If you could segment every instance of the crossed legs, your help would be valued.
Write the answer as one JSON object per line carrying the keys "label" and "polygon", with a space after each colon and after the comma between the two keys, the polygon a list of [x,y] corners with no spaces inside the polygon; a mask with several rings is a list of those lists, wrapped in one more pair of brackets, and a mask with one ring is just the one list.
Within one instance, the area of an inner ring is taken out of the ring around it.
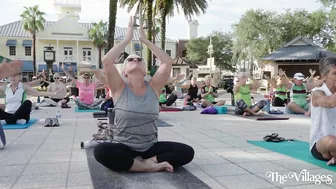
{"label": "crossed legs", "polygon": [[[316,143],[314,147],[316,147],[317,152],[321,153],[319,154],[317,154],[313,153],[314,148],[313,150],[312,148],[312,153],[314,157],[321,160],[328,161],[327,165],[332,165],[336,164],[336,136],[329,135],[322,138]],[[322,155],[322,157],[318,157],[321,155]]]}

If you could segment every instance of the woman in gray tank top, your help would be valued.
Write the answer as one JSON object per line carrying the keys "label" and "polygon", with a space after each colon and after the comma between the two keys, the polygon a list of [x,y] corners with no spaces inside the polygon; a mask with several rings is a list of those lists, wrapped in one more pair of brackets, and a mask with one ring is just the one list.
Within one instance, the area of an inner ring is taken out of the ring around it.
{"label": "woman in gray tank top", "polygon": [[[161,64],[153,77],[149,82],[144,79],[146,75],[146,66],[142,58],[136,55],[131,55],[125,60],[123,74],[125,78],[125,82],[114,65],[117,59],[131,41],[133,37],[133,19],[131,16],[128,28],[126,39],[113,47],[103,58],[104,69],[107,81],[112,93],[113,98],[115,102],[115,129],[113,135],[114,143],[104,143],[100,144],[95,148],[94,153],[96,160],[108,168],[117,171],[151,172],[164,171],[173,172],[174,168],[182,166],[191,162],[194,156],[194,151],[192,147],[181,143],[171,142],[164,142],[158,141],[157,121],[159,116],[159,94],[166,83],[170,75],[173,61],[165,52],[147,39],[141,25],[139,31],[140,35],[140,39],[156,56],[160,60]],[[139,156],[144,160],[134,159]]]}

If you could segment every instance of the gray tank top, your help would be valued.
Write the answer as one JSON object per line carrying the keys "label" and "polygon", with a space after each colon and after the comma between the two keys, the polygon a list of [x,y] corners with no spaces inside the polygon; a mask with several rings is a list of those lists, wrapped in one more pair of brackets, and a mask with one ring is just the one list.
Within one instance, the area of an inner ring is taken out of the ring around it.
{"label": "gray tank top", "polygon": [[119,99],[115,103],[115,117],[114,142],[121,143],[125,144],[131,148],[136,151],[142,152],[148,150],[152,145],[158,141],[158,137],[157,122],[159,115],[159,101],[157,96],[151,87],[148,82],[145,81],[146,88],[146,92],[144,96],[136,96],[130,89],[126,83],[124,90],[121,95]]}

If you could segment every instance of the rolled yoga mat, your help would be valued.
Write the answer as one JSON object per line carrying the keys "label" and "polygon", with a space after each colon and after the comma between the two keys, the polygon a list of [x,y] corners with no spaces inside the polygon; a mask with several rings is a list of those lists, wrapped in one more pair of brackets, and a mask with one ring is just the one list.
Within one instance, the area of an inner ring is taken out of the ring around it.
{"label": "rolled yoga mat", "polygon": [[90,113],[96,112],[100,112],[100,109],[84,109],[82,110],[78,109],[78,106],[75,106],[75,112],[79,113],[88,112],[92,112]]}
{"label": "rolled yoga mat", "polygon": [[262,148],[288,156],[315,165],[332,171],[336,171],[336,166],[327,166],[326,163],[328,162],[324,161],[318,160],[313,157],[309,149],[309,145],[310,146],[308,142],[306,142],[298,140],[294,140],[293,142],[285,140],[286,141],[280,142],[276,142],[256,141],[246,141],[249,143]]}
{"label": "rolled yoga mat", "polygon": [[184,168],[179,168],[174,170],[174,173],[163,172],[151,173],[140,173],[122,172],[118,173],[110,170],[105,167],[96,161],[93,155],[93,148],[87,148],[86,151],[88,161],[88,165],[90,170],[92,182],[94,189],[122,189],[141,188],[152,189],[165,188],[188,189],[186,188],[195,189],[212,189]]}

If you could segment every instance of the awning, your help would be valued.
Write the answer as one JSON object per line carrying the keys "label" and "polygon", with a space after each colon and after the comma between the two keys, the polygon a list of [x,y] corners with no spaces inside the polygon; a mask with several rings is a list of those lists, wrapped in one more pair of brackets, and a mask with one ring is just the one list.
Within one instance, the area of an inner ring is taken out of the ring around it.
{"label": "awning", "polygon": [[58,66],[60,66],[58,68],[59,72],[63,72],[64,71],[60,68],[63,67],[60,65],[64,63],[65,65],[65,70],[69,71],[68,70],[68,69],[71,65],[73,71],[76,72],[77,72],[77,63],[73,62],[60,62]]}
{"label": "awning", "polygon": [[[38,67],[38,72],[42,72],[43,68],[46,72],[47,70],[47,64],[39,64]],[[53,72],[57,72],[60,70],[57,69],[57,65],[53,64]]]}
{"label": "awning", "polygon": [[4,58],[7,62],[11,61],[11,60],[7,58],[0,55],[0,63],[3,62]]}
{"label": "awning", "polygon": [[32,40],[23,40],[22,45],[23,46],[32,46]]}
{"label": "awning", "polygon": [[33,63],[34,62],[29,60],[27,61],[23,61],[22,70],[22,72],[33,72],[34,70]]}
{"label": "awning", "polygon": [[17,42],[17,40],[7,40],[6,45],[7,46],[16,46]]}
{"label": "awning", "polygon": [[140,51],[141,49],[140,44],[134,44],[134,51]]}

